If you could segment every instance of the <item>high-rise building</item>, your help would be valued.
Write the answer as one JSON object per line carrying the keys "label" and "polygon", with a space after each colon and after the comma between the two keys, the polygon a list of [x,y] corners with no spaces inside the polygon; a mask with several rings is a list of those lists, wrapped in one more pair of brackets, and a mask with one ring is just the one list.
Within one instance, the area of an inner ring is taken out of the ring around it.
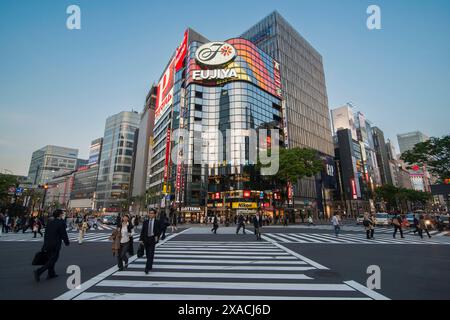
{"label": "high-rise building", "polygon": [[134,170],[133,171],[133,184],[132,193],[133,197],[145,195],[150,182],[150,170],[153,134],[153,130],[155,117],[156,93],[156,87],[152,87],[147,95],[144,109],[141,115],[140,123],[138,133],[138,139],[136,147]]}
{"label": "high-rise building", "polygon": [[[323,160],[329,165],[333,166],[334,150],[331,129],[328,101],[322,55],[310,45],[276,10],[243,33],[242,37],[249,40],[280,63],[280,72],[283,101],[286,111],[284,116],[286,145],[290,148],[295,147],[307,147],[316,150]],[[302,207],[303,203],[313,202],[318,210],[324,212],[323,204],[327,199],[330,204],[334,184],[327,174],[318,179],[303,179],[294,190],[296,205]]]}
{"label": "high-rise building", "polygon": [[48,145],[34,152],[33,152],[28,174],[28,179],[31,183],[34,186],[47,183],[53,177],[71,171],[76,170],[77,166],[78,149],[77,149]]}
{"label": "high-rise building", "polygon": [[397,137],[400,150],[401,155],[402,154],[407,151],[412,150],[416,144],[423,142],[425,142],[430,139],[429,138],[428,136],[419,131],[414,131],[416,132],[411,132],[402,134],[398,134]]}
{"label": "high-rise building", "polygon": [[334,134],[336,134],[338,130],[345,129],[349,129],[351,132],[351,136],[353,140],[358,140],[358,137],[356,129],[354,114],[352,110],[352,106],[348,103],[347,105],[337,108],[331,110],[331,114],[332,124]]}
{"label": "high-rise building", "polygon": [[99,168],[100,156],[102,148],[103,138],[99,138],[92,141],[91,144],[89,154],[89,160],[87,165],[77,169],[77,170],[73,175],[73,183],[70,197],[69,208],[80,210],[84,210],[95,209],[96,193],[97,181]]}
{"label": "high-rise building", "polygon": [[100,163],[96,191],[96,207],[101,210],[113,212],[121,210],[123,204],[129,197],[131,177],[133,153],[136,129],[139,127],[140,117],[137,112],[132,112],[124,111],[107,118],[104,131],[103,144],[100,156]]}
{"label": "high-rise building", "polygon": [[385,140],[383,131],[377,127],[373,127],[372,132],[376,156],[380,172],[382,184],[388,184],[393,185],[393,182],[391,174],[391,169],[390,167],[388,153]]}

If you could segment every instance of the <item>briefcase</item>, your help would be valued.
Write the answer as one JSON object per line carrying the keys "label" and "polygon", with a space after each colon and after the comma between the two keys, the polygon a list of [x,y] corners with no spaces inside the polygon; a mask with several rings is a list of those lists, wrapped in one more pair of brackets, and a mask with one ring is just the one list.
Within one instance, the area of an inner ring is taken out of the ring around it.
{"label": "briefcase", "polygon": [[144,245],[141,243],[140,242],[137,252],[137,256],[138,258],[142,258],[144,255]]}
{"label": "briefcase", "polygon": [[42,250],[36,253],[32,262],[32,265],[45,265],[48,261],[49,260],[48,253]]}

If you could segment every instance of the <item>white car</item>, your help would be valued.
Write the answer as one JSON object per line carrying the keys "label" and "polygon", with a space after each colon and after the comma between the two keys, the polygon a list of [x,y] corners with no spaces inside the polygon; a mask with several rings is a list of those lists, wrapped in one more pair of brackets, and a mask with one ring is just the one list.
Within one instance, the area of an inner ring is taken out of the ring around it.
{"label": "white car", "polygon": [[364,220],[364,216],[365,215],[361,214],[357,217],[356,221],[357,225],[362,225]]}
{"label": "white car", "polygon": [[391,223],[388,213],[378,213],[375,215],[376,221],[376,225],[379,226],[389,226]]}

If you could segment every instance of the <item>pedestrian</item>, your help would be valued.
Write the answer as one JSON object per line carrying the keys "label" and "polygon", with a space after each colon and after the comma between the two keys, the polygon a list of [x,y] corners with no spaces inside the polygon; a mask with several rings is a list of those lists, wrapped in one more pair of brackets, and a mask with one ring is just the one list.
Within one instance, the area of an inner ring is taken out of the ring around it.
{"label": "pedestrian", "polygon": [[150,209],[147,220],[143,224],[140,236],[140,242],[144,245],[146,254],[146,260],[147,258],[145,269],[145,274],[148,274],[150,270],[152,270],[154,255],[155,248],[156,244],[159,240],[160,232],[160,226],[159,221],[155,219],[156,213],[155,209]]}
{"label": "pedestrian", "polygon": [[313,218],[311,214],[308,218],[308,225],[310,226],[314,225],[313,220]]}
{"label": "pedestrian", "polygon": [[242,226],[243,230],[243,234],[246,234],[245,229],[245,220],[243,215],[241,213],[237,219],[238,226],[237,227],[236,234],[238,234]]}
{"label": "pedestrian", "polygon": [[419,235],[423,240],[423,231],[425,231],[430,239],[431,237],[431,236],[428,230],[428,227],[426,223],[425,217],[422,215],[420,215],[419,218],[419,226],[418,233],[419,231]]}
{"label": "pedestrian", "polygon": [[213,228],[210,230],[215,233],[213,234],[217,234],[218,227],[219,227],[217,215],[215,214],[213,218]]}
{"label": "pedestrian", "polygon": [[42,226],[41,221],[37,218],[35,218],[33,222],[32,229],[34,234],[33,238],[36,238],[38,232],[43,238],[43,235],[41,231]]}
{"label": "pedestrian", "polygon": [[166,237],[166,232],[168,225],[169,227],[168,219],[165,213],[166,212],[162,212],[160,216],[161,235],[161,240],[164,240]]}
{"label": "pedestrian", "polygon": [[404,238],[403,234],[402,225],[402,219],[400,214],[399,214],[395,216],[392,222],[394,226],[394,229],[393,238],[396,238],[397,231],[399,230],[400,232],[401,238]]}
{"label": "pedestrian", "polygon": [[9,229],[11,225],[11,221],[8,213],[5,214],[4,223],[4,229],[5,233],[8,233],[9,231]]}
{"label": "pedestrian", "polygon": [[48,223],[46,227],[44,239],[44,243],[42,249],[44,251],[47,253],[48,259],[47,263],[41,267],[33,271],[35,281],[39,283],[41,274],[48,270],[48,274],[47,279],[54,278],[58,276],[55,271],[55,265],[59,257],[59,253],[61,248],[61,242],[64,242],[67,247],[70,243],[68,237],[65,224],[61,218],[64,212],[60,209],[58,209],[53,212],[53,217],[49,219]]}
{"label": "pedestrian", "polygon": [[364,216],[363,225],[365,228],[366,234],[366,238],[369,239],[373,239],[374,237],[374,229],[375,223],[373,215],[369,214],[370,213],[365,213]]}
{"label": "pedestrian", "polygon": [[0,213],[0,227],[1,225],[0,232],[0,236],[1,236],[4,230],[4,224],[5,220],[4,220],[5,218],[3,214],[4,213]]}
{"label": "pedestrian", "polygon": [[286,213],[284,216],[284,220],[283,224],[286,228],[288,225],[288,217]]}
{"label": "pedestrian", "polygon": [[173,233],[178,230],[177,225],[177,213],[175,209],[173,208],[171,208],[171,232]]}
{"label": "pedestrian", "polygon": [[79,232],[79,236],[78,243],[81,245],[83,241],[84,237],[85,234],[88,228],[88,224],[86,220],[86,218],[83,218],[81,223],[79,224],[78,228]]}
{"label": "pedestrian", "polygon": [[337,237],[339,237],[340,227],[340,220],[338,215],[336,214],[338,213],[334,213],[333,217],[332,218],[332,222],[334,229],[336,238]]}
{"label": "pedestrian", "polygon": [[253,223],[254,225],[256,238],[257,240],[261,240],[261,231],[263,224],[263,222],[260,211],[257,211],[257,212],[253,219]]}
{"label": "pedestrian", "polygon": [[132,233],[133,225],[129,221],[128,215],[124,215],[120,224],[116,228],[113,232],[109,239],[113,241],[112,250],[113,256],[117,256],[118,267],[119,271],[122,271],[128,267],[128,255],[127,255],[132,237]]}
{"label": "pedestrian", "polygon": [[416,215],[414,215],[413,224],[415,229],[413,230],[414,236],[417,232],[418,233],[420,234],[419,229],[419,220],[418,220]]}

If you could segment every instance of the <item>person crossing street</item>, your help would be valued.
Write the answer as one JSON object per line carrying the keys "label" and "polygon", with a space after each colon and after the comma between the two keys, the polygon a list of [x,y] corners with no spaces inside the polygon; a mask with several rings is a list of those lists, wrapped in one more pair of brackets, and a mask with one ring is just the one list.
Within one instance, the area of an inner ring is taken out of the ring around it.
{"label": "person crossing street", "polygon": [[146,255],[146,259],[145,274],[148,274],[151,269],[152,271],[154,256],[155,248],[156,244],[159,240],[161,229],[159,220],[156,219],[156,212],[154,209],[150,209],[148,216],[148,219],[144,221],[141,232],[140,237],[140,241],[144,246]]}
{"label": "person crossing street", "polygon": [[237,227],[236,234],[238,234],[242,226],[243,230],[243,234],[246,234],[245,229],[245,219],[243,215],[241,214],[240,214],[237,219],[237,223],[238,225]]}
{"label": "person crossing street", "polygon": [[262,219],[260,211],[258,211],[254,217],[253,219],[253,223],[254,225],[256,238],[257,240],[261,240],[261,229],[263,225]]}
{"label": "person crossing street", "polygon": [[398,214],[393,220],[392,222],[394,226],[394,229],[393,238],[396,238],[397,231],[399,230],[400,232],[401,238],[404,238],[403,234],[402,225],[402,218],[400,214]]}
{"label": "person crossing street", "polygon": [[213,228],[210,230],[215,233],[213,234],[217,234],[218,227],[219,227],[217,215],[215,214],[213,218]]}
{"label": "person crossing street", "polygon": [[332,224],[334,228],[336,238],[337,237],[339,237],[340,227],[340,220],[338,214],[337,216],[337,212],[336,214],[335,212],[332,218]]}
{"label": "person crossing street", "polygon": [[423,215],[420,215],[419,218],[419,226],[418,231],[419,235],[423,240],[423,231],[425,231],[430,239],[431,237],[431,236],[428,230],[428,225],[427,227],[426,221]]}

